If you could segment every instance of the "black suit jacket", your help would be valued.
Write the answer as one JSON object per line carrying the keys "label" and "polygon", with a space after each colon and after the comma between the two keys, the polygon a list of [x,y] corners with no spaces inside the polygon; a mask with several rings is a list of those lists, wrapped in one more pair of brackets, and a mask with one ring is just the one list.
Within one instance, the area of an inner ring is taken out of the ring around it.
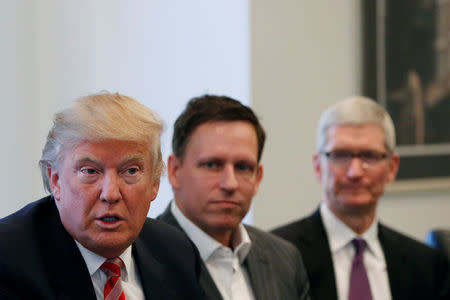
{"label": "black suit jacket", "polygon": [[[450,277],[449,270],[449,263],[441,253],[421,243],[395,231],[379,223],[378,235],[385,257],[387,266],[390,288],[393,300],[434,299],[450,299],[449,288]],[[293,243],[302,253],[310,281],[312,299],[337,299],[337,291],[331,253],[328,240],[319,210],[316,210],[311,216],[275,229],[273,233]]]}
{"label": "black suit jacket", "polygon": [[[257,300],[279,300],[302,299],[309,299],[309,285],[305,269],[300,255],[294,246],[273,235],[250,226],[245,225],[252,244],[250,251],[244,263],[246,265],[253,291]],[[202,262],[200,278],[200,283],[205,292],[207,299],[219,300],[223,299],[204,263]],[[174,226],[180,230],[182,229],[171,212],[170,203],[166,210],[157,218]]]}
{"label": "black suit jacket", "polygon": [[[0,299],[97,299],[87,267],[81,254],[73,239],[63,227],[53,198],[49,196],[33,203],[13,214],[0,220]],[[146,298],[155,299],[203,299],[203,292],[198,282],[198,278],[200,270],[200,258],[196,248],[185,235],[165,224],[155,220],[147,219],[139,236],[133,244],[133,256],[137,265],[142,286]]]}

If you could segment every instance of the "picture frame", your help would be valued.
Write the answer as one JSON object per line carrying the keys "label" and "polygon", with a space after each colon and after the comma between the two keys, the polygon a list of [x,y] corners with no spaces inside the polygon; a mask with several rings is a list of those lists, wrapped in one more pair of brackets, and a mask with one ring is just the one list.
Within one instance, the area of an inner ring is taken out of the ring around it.
{"label": "picture frame", "polygon": [[450,1],[430,0],[375,0],[377,1],[362,1],[363,47],[363,94],[378,101],[388,110],[395,124],[397,141],[397,151],[400,156],[400,167],[393,190],[437,188],[450,188]]}

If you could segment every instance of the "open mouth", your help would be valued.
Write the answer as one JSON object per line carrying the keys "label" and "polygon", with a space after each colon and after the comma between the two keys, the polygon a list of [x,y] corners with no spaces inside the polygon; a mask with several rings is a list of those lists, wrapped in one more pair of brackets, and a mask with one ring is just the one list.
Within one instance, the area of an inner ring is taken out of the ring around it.
{"label": "open mouth", "polygon": [[101,218],[102,221],[105,222],[109,223],[110,222],[115,222],[121,220],[117,217],[113,216],[109,216]]}

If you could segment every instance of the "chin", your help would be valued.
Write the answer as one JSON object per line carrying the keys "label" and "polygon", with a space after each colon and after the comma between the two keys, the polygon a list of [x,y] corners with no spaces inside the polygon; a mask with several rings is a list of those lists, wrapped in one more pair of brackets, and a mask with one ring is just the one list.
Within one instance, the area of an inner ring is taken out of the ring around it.
{"label": "chin", "polygon": [[355,198],[353,199],[347,199],[345,203],[344,201],[345,208],[346,206],[348,210],[352,211],[361,212],[371,210],[373,206],[373,202],[372,199],[368,198]]}
{"label": "chin", "polygon": [[238,226],[240,222],[235,220],[229,220],[225,221],[219,221],[212,225],[214,227],[223,230],[233,230],[238,227]]}

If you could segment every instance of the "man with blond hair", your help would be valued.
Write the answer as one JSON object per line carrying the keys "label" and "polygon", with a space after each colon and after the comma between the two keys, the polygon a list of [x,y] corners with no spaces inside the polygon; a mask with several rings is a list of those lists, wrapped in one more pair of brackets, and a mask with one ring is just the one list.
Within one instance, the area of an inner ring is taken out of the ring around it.
{"label": "man with blond hair", "polygon": [[80,99],[67,109],[56,114],[43,151],[40,165],[45,186],[51,195],[32,203],[15,213],[0,220],[0,299],[202,299],[203,293],[197,282],[200,263],[197,251],[185,235],[160,222],[148,219],[147,214],[151,203],[157,195],[163,165],[160,148],[161,121],[153,111],[132,98],[118,94],[103,93],[86,96]]}

